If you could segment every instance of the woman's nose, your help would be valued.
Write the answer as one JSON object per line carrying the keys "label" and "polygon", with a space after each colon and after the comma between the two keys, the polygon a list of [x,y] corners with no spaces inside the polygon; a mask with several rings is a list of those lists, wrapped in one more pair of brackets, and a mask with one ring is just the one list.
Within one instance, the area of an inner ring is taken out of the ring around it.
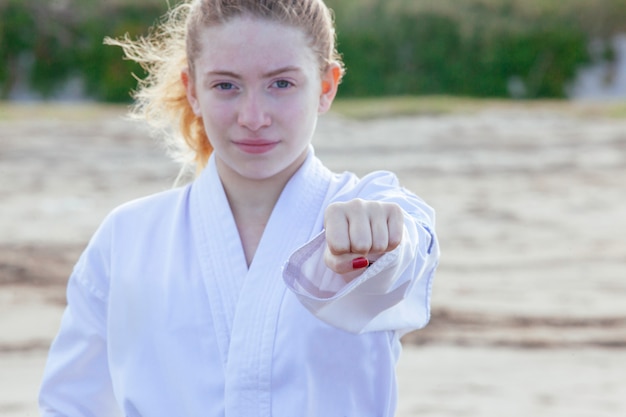
{"label": "woman's nose", "polygon": [[243,95],[239,110],[238,119],[239,125],[252,131],[256,131],[271,124],[271,118],[268,112],[267,104],[264,101],[264,99],[261,94],[254,92],[248,92]]}

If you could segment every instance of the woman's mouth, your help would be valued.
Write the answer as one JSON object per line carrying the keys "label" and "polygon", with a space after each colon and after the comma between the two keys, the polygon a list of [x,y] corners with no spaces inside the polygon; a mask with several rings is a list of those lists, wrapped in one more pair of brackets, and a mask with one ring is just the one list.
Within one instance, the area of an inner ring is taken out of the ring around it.
{"label": "woman's mouth", "polygon": [[268,152],[275,148],[279,143],[279,141],[272,140],[258,139],[246,139],[232,142],[242,151],[249,154],[263,154]]}

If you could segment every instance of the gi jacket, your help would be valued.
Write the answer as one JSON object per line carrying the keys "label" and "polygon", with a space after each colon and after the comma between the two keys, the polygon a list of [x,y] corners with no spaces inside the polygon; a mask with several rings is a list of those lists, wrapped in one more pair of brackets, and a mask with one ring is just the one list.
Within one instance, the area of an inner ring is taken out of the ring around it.
{"label": "gi jacket", "polygon": [[[59,332],[51,348],[40,393],[42,416],[215,417],[393,417],[398,399],[394,368],[401,349],[399,337],[406,332],[424,326],[429,318],[431,281],[440,254],[433,230],[434,214],[419,198],[400,187],[394,174],[379,171],[360,179],[351,173],[333,174],[311,152],[305,162],[286,185],[269,219],[252,263],[248,269],[237,229],[213,159],[192,184],[125,204],[112,212],[102,224],[77,263],[68,283],[66,309]],[[332,202],[358,198],[399,203],[405,215],[403,244],[374,263],[349,284],[326,268],[323,261],[324,238],[323,227],[324,208]]]}

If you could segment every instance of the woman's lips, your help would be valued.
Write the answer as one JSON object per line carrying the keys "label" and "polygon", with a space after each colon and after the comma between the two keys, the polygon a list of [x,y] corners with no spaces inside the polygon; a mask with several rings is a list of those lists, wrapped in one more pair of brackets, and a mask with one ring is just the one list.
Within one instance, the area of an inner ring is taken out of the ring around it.
{"label": "woman's lips", "polygon": [[279,143],[279,141],[266,140],[260,139],[253,139],[249,140],[241,140],[233,142],[239,149],[246,153],[253,154],[261,154],[266,153],[270,151],[276,147]]}

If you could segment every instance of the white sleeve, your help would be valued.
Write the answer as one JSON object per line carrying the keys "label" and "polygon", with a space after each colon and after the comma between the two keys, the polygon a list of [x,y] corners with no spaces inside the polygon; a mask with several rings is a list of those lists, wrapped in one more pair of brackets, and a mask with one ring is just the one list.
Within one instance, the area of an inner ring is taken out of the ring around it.
{"label": "white sleeve", "polygon": [[283,277],[286,284],[296,295],[304,306],[318,318],[336,327],[354,333],[360,333],[372,331],[395,330],[401,335],[415,329],[425,326],[430,318],[430,301],[432,280],[439,257],[439,250],[435,235],[431,232],[431,228],[405,213],[404,235],[400,246],[379,258],[369,267],[347,284],[342,276],[327,268],[324,261],[325,239],[324,231],[293,254],[284,267]]}
{"label": "white sleeve", "polygon": [[106,274],[101,253],[93,248],[87,248],[75,267],[67,287],[67,306],[63,316],[60,329],[50,349],[39,394],[39,405],[41,416],[46,417],[76,416],[89,417],[116,417],[121,416],[114,396],[108,367],[106,333],[107,300],[104,289],[98,286],[97,275]]}

